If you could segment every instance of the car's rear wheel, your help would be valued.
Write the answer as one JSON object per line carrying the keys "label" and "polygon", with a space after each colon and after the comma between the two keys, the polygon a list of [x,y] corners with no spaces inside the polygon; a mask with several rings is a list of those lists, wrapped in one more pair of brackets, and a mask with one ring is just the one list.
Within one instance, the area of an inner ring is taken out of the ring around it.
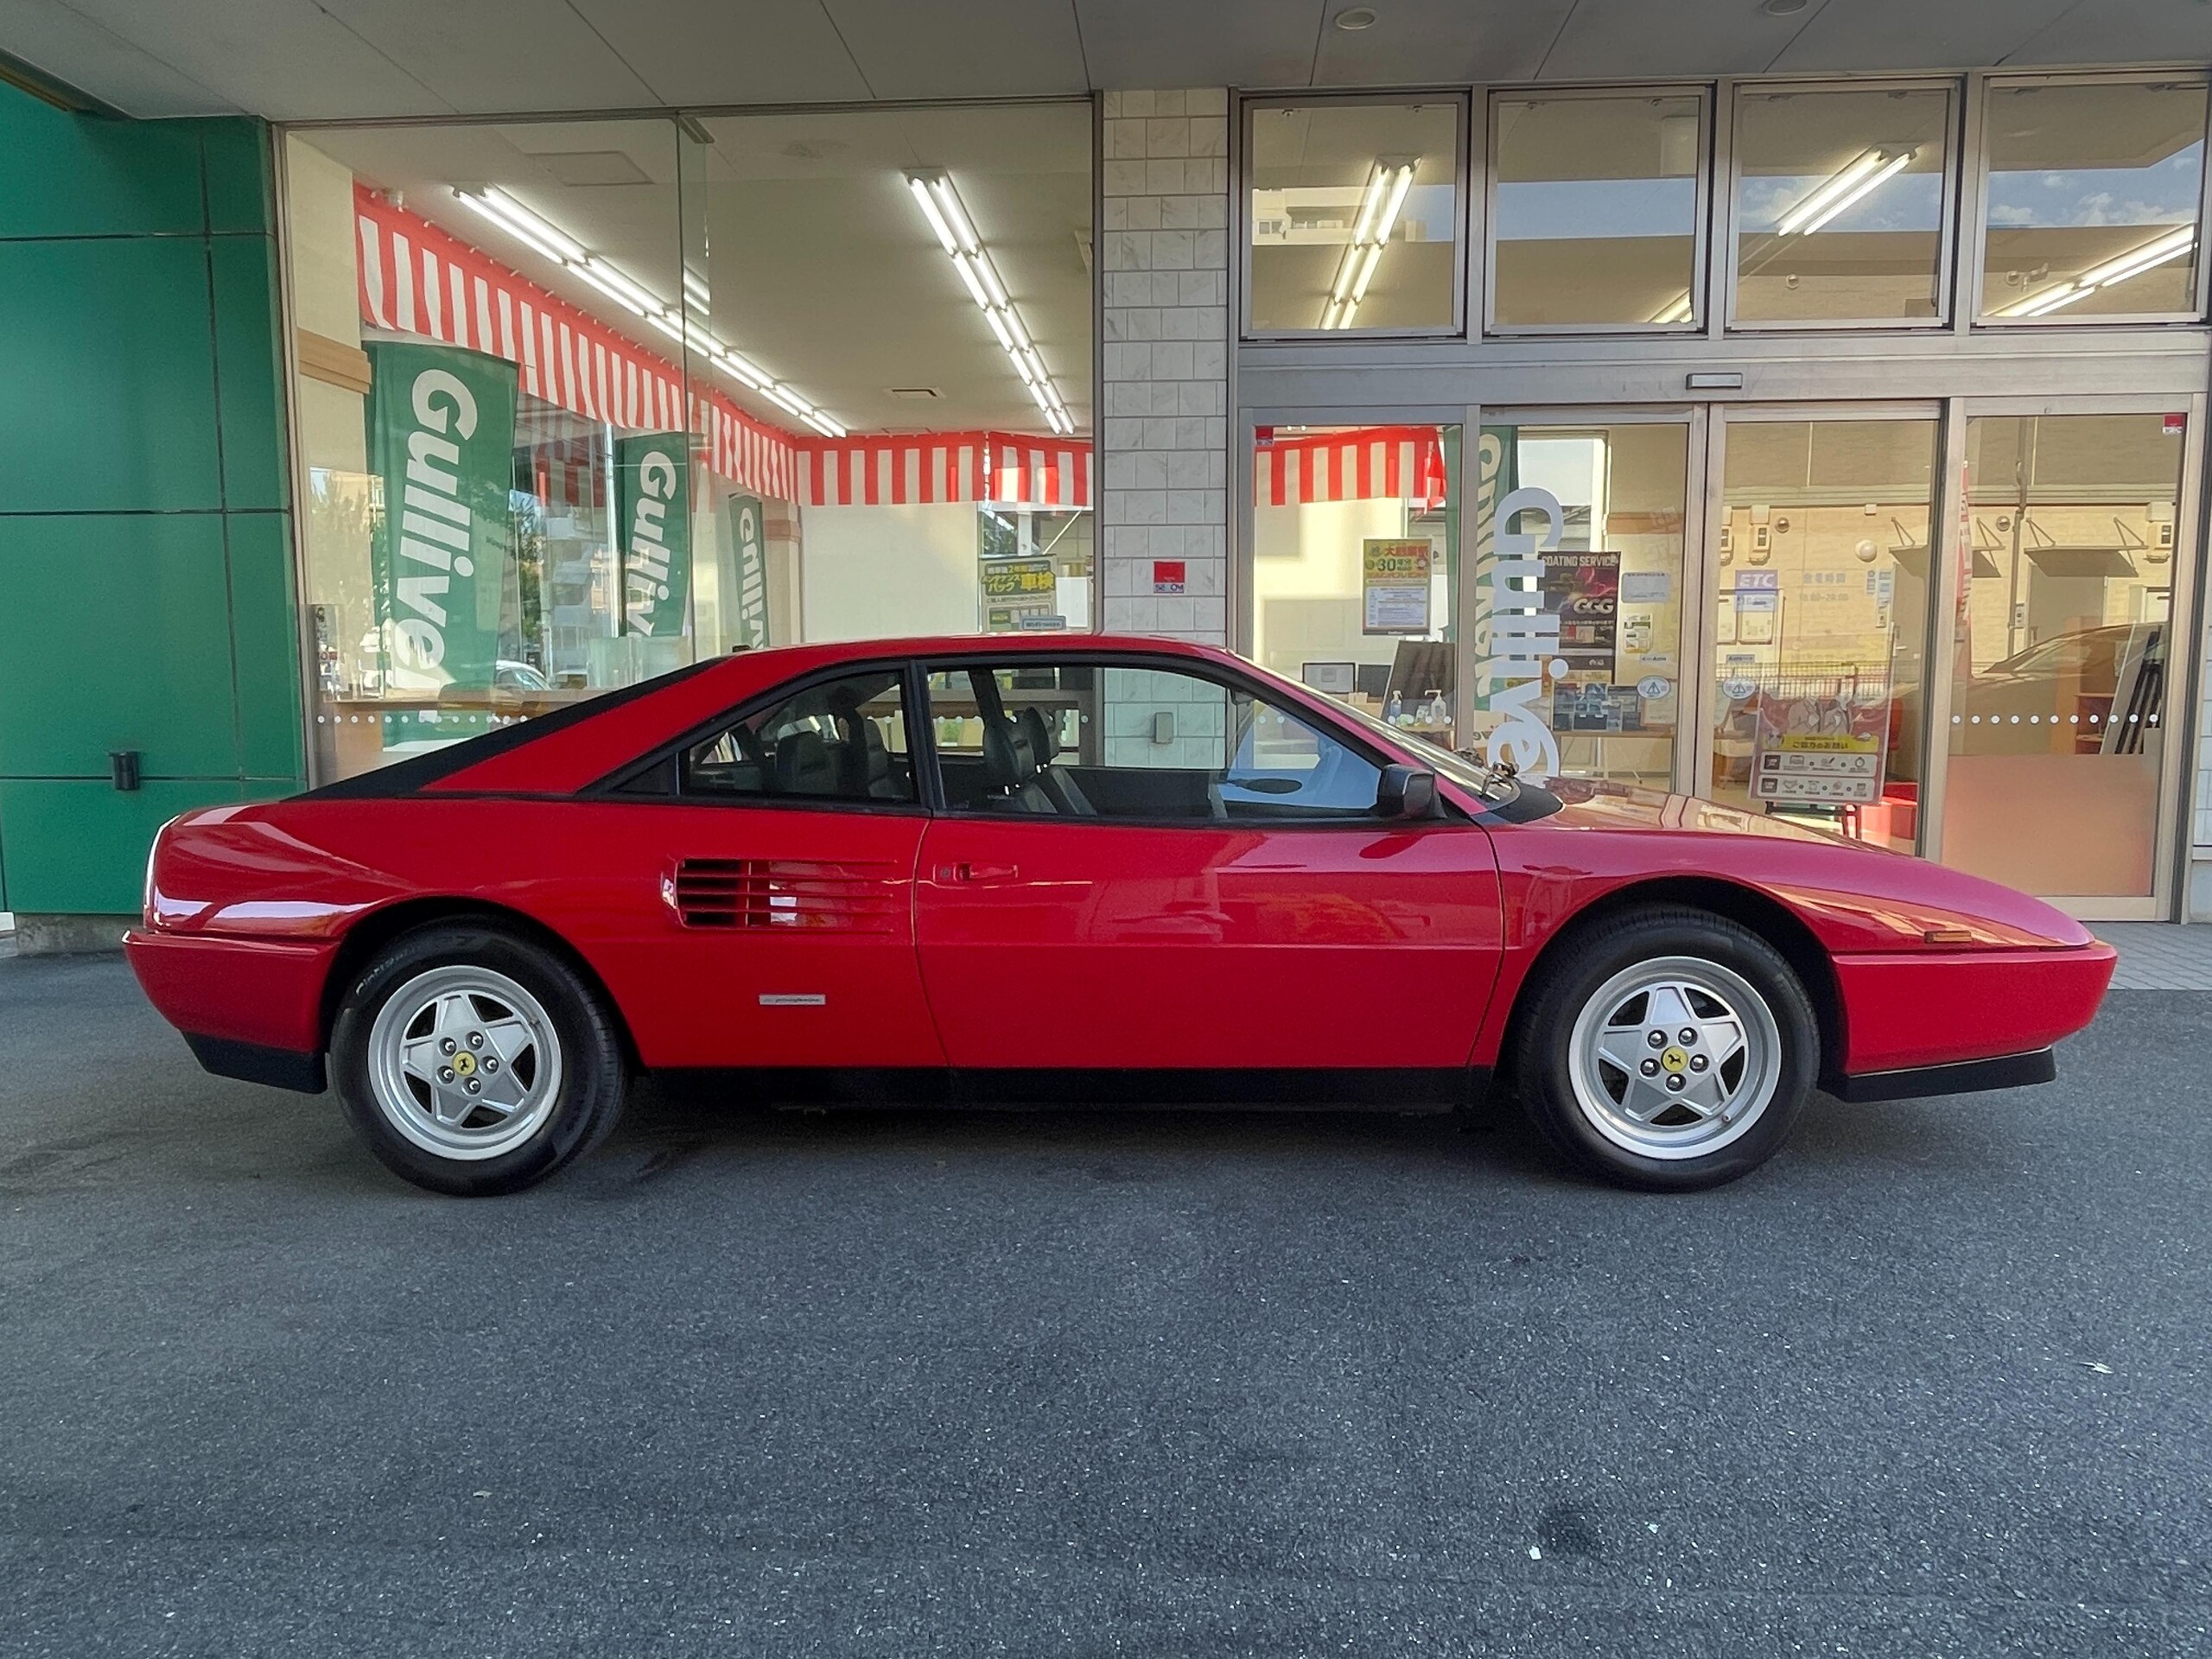
{"label": "car's rear wheel", "polygon": [[1542,965],[1517,1025],[1513,1061],[1525,1105],[1545,1139],[1579,1166],[1620,1184],[1652,1190],[1687,1190],[1732,1181],[1763,1164],[1784,1141],[1819,1072],[1819,1027],[1802,986],[1774,947],[1744,926],[1704,912],[1657,909],[1624,915],[1562,942]]}
{"label": "car's rear wheel", "polygon": [[541,1180],[604,1137],[620,1115],[625,1083],[623,1055],[616,1033],[592,988],[558,955],[486,924],[445,924],[404,935],[376,955],[346,995],[333,1029],[332,1055],[338,1092],[349,1117],[380,1160],[404,1179],[435,1191],[458,1195],[509,1193]]}

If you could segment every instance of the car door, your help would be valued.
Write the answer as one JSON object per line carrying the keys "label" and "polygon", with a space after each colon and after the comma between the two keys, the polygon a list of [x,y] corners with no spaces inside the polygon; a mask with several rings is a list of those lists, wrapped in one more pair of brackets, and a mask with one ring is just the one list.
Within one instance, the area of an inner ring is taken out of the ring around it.
{"label": "car door", "polygon": [[904,664],[818,674],[758,700],[713,731],[654,760],[590,808],[601,869],[591,883],[599,914],[578,918],[574,931],[625,1010],[643,1058],[651,1066],[860,1068],[942,1066],[944,1057],[924,998],[912,933],[913,876],[925,823],[906,737]]}
{"label": "car door", "polygon": [[1459,1068],[1466,1065],[1500,963],[1500,887],[1487,833],[1466,819],[1385,822],[1373,811],[1381,761],[1362,736],[1192,659],[1026,653],[1015,659],[938,664],[928,682],[944,799],[925,836],[917,887],[917,927],[925,983],[950,1062],[960,1068],[1300,1069]]}

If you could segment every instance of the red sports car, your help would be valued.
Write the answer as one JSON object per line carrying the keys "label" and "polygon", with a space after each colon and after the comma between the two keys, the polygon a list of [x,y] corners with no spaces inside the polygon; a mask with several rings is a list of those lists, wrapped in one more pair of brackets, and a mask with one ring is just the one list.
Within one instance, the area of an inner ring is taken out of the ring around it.
{"label": "red sports car", "polygon": [[508,1192],[545,1177],[607,1133],[638,1071],[711,1071],[773,1101],[1314,1101],[1450,1109],[1508,1087],[1560,1152],[1592,1173],[1645,1188],[1695,1188],[1745,1174],[1778,1148],[1814,1087],[1858,1101],[2049,1081],[2054,1043],[2091,1020],[2114,953],[2051,906],[1977,878],[1701,801],[1491,772],[1213,648],[1064,633],[793,646],[721,658],[277,803],[187,813],[158,836],[129,957],[151,999],[211,1071],[315,1092],[329,1081],[376,1155],[409,1180],[449,1193]]}

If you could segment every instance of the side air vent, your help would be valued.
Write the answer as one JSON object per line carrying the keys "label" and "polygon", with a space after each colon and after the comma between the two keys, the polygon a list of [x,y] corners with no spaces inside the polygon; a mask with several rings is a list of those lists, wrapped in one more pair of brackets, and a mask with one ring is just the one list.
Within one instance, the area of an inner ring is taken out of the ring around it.
{"label": "side air vent", "polygon": [[887,935],[899,931],[901,899],[894,866],[887,864],[749,860],[691,859],[680,861],[664,887],[664,898],[685,927],[721,929],[791,928]]}

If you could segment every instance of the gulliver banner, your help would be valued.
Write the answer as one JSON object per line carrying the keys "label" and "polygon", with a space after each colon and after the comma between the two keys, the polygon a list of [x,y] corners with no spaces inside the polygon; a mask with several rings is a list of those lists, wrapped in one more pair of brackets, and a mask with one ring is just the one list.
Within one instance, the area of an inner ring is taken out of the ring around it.
{"label": "gulliver banner", "polygon": [[683,629],[690,574],[690,434],[678,431],[620,438],[614,444],[617,521],[624,538],[623,565],[628,632],[654,637],[678,637]]}
{"label": "gulliver banner", "polygon": [[383,512],[374,533],[373,592],[385,688],[392,695],[435,697],[442,688],[487,689],[493,683],[510,523],[518,369],[506,359],[442,346],[379,341],[367,346],[373,375],[366,413],[370,465],[382,483]]}
{"label": "gulliver banner", "polygon": [[770,644],[769,616],[766,589],[763,506],[758,496],[734,493],[725,499],[729,545],[733,552],[736,601],[735,644],[748,649],[765,648]]}

